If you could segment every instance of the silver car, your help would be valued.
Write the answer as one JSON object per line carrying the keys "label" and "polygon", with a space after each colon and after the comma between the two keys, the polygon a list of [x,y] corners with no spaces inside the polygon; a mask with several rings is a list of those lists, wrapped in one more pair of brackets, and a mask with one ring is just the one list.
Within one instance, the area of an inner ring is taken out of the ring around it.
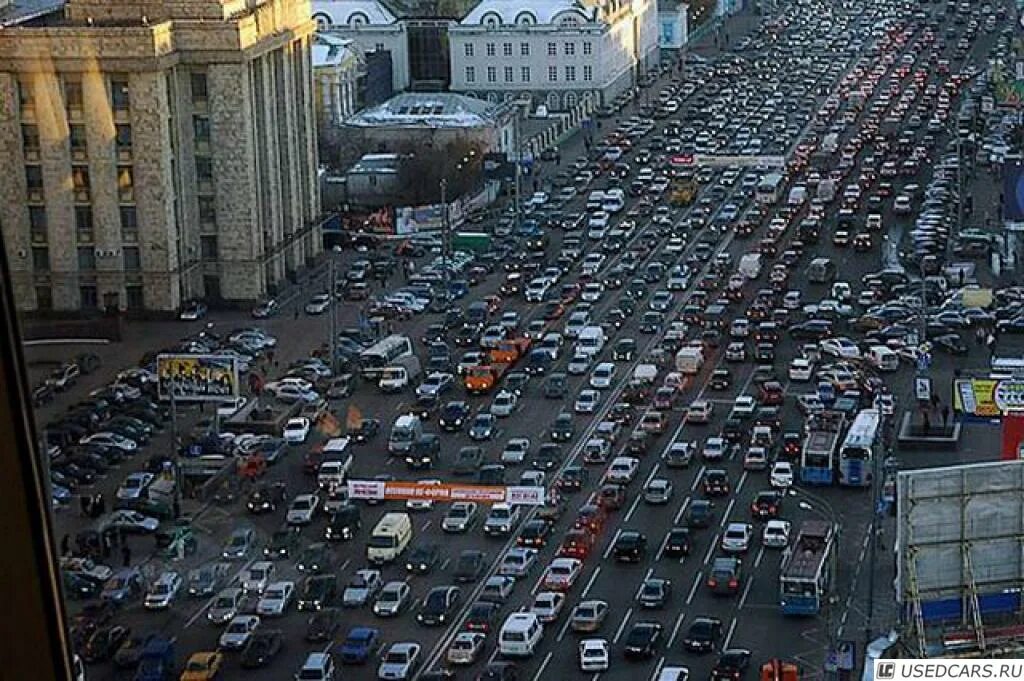
{"label": "silver car", "polygon": [[207,611],[207,620],[214,624],[223,624],[233,619],[238,613],[244,601],[244,592],[239,588],[227,588],[220,591]]}
{"label": "silver car", "polygon": [[343,592],[342,601],[344,607],[361,607],[375,597],[382,587],[381,571],[374,569],[361,569],[355,573]]}
{"label": "silver car", "polygon": [[392,644],[383,657],[376,676],[383,681],[404,681],[411,678],[420,661],[421,646],[417,643],[411,642],[401,642]]}
{"label": "silver car", "polygon": [[537,561],[537,550],[528,548],[518,547],[513,547],[507,552],[502,561],[499,568],[499,575],[517,578],[521,578],[528,574],[533,568]]}
{"label": "silver car", "polygon": [[408,605],[411,590],[408,584],[402,581],[391,581],[384,585],[379,594],[373,606],[373,611],[377,616],[384,617],[390,617],[397,616]]}

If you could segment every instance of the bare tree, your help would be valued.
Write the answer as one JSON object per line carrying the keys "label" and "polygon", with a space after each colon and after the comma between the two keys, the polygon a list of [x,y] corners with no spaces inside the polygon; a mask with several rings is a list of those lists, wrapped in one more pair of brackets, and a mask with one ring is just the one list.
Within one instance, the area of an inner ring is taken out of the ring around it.
{"label": "bare tree", "polygon": [[366,135],[356,128],[341,126],[329,121],[321,120],[319,124],[318,135],[318,150],[320,163],[337,172],[341,172],[350,167],[364,155],[373,151]]}
{"label": "bare tree", "polygon": [[482,155],[473,142],[457,138],[440,148],[430,148],[408,144],[401,146],[399,153],[404,157],[400,168],[401,184],[407,192],[407,201],[412,205],[423,205],[441,203],[440,183],[443,178],[448,180],[446,195],[448,201],[469,192],[478,185],[482,170],[481,159]]}

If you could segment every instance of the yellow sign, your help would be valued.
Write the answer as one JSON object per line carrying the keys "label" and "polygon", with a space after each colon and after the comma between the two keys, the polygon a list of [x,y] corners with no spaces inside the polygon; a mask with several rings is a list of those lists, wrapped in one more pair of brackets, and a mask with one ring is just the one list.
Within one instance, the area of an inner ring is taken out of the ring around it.
{"label": "yellow sign", "polygon": [[998,417],[1008,412],[1024,412],[1024,379],[991,379],[973,378],[973,379],[955,379],[953,393],[955,410],[971,416],[988,417]]}
{"label": "yellow sign", "polygon": [[238,363],[235,357],[214,355],[174,355],[166,354],[157,356],[158,389],[161,399],[173,399],[177,401],[223,401],[239,395]]}

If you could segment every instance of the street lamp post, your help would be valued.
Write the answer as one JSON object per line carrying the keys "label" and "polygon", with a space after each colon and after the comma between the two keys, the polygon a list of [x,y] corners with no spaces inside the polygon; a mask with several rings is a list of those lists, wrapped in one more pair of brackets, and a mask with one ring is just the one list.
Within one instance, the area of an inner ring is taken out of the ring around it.
{"label": "street lamp post", "polygon": [[449,215],[447,199],[447,194],[448,180],[445,178],[440,180],[440,189],[442,228],[442,260],[444,293],[446,304],[451,293],[450,280],[449,255],[450,246],[449,231]]}

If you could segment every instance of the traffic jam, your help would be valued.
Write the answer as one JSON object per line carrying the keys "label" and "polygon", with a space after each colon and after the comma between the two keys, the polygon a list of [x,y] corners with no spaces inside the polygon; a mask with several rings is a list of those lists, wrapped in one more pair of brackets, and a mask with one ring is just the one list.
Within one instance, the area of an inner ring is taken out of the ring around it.
{"label": "traffic jam", "polygon": [[[267,331],[276,303],[253,310],[254,326],[219,335],[207,327],[186,343],[186,352],[228,352],[276,376],[211,414],[182,416],[177,428],[237,459],[242,480],[186,524],[145,512],[163,497],[171,462],[132,436],[130,419],[167,425],[167,408],[156,400],[149,367],[121,372],[123,428],[83,434],[79,451],[125,461],[111,510],[90,508],[97,530],[62,553],[76,648],[91,679],[250,678],[525,681],[551,678],[786,679],[821,673],[828,643],[860,623],[863,551],[877,466],[922,354],[961,355],[989,313],[956,303],[963,279],[944,272],[948,242],[958,249],[977,236],[955,233],[961,102],[977,95],[976,41],[992,39],[1002,7],[903,0],[840,2],[790,2],[721,54],[687,56],[682,71],[663,69],[641,100],[602,110],[588,155],[547,164],[543,187],[524,200],[521,218],[504,211],[454,235],[454,254],[441,255],[439,236],[413,239],[405,283],[374,293],[371,274],[380,262],[396,262],[386,242],[342,255],[348,266],[334,290],[312,296],[304,311],[317,316],[334,305],[388,320],[383,334],[341,328],[332,346],[338,361],[310,355],[283,369],[265,359],[318,339]],[[256,399],[297,408],[276,436],[215,430]],[[157,536],[157,551],[122,557],[100,547],[111,527],[120,535]],[[928,346],[917,337],[924,298],[945,316],[927,319]],[[64,492],[86,484],[61,474]]]}

